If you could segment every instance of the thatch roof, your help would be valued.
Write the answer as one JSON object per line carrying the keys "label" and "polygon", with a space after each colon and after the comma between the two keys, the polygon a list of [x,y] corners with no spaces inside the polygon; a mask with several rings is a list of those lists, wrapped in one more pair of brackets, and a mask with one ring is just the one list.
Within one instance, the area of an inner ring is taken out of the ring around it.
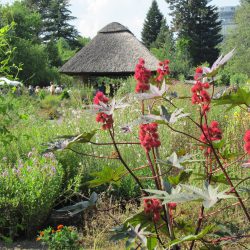
{"label": "thatch roof", "polygon": [[141,42],[125,27],[119,23],[113,22],[102,28],[87,46],[83,47],[80,51],[61,67],[60,72],[73,75],[85,75],[92,76],[103,75],[101,76],[110,75],[126,75],[134,73],[135,66],[138,62],[139,58],[144,58],[146,62],[146,67],[153,71],[155,71],[159,62]]}

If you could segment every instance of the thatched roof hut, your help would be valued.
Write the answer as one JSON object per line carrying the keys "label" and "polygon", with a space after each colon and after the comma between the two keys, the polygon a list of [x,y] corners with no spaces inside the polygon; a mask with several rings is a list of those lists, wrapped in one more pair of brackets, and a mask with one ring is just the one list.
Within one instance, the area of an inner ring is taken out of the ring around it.
{"label": "thatched roof hut", "polygon": [[131,31],[119,23],[113,22],[102,28],[87,46],[83,47],[80,51],[61,67],[60,72],[71,75],[75,75],[84,77],[99,76],[125,76],[133,74],[135,66],[138,62],[139,58],[144,58],[146,62],[146,67],[154,71],[156,70],[159,62],[141,42],[133,35]]}

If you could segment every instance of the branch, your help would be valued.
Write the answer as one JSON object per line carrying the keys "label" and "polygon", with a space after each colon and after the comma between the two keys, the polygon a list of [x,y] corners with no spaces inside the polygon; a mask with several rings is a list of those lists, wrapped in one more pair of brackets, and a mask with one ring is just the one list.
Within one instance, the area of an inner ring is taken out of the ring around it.
{"label": "branch", "polygon": [[[117,145],[140,145],[140,143],[138,142],[116,142]],[[98,143],[90,141],[91,144],[101,146],[106,146],[113,145],[113,142],[105,143]]]}
{"label": "branch", "polygon": [[71,148],[65,148],[79,155],[91,157],[101,159],[108,159],[119,160],[119,158],[112,157],[106,156],[100,156],[89,154],[84,153],[80,152],[77,151]]}
{"label": "branch", "polygon": [[240,235],[236,236],[232,236],[224,237],[214,240],[210,241],[209,242],[213,244],[217,244],[223,241],[233,240],[237,239],[246,238],[250,238],[250,235]]}
{"label": "branch", "polygon": [[206,145],[209,146],[209,144],[205,143],[202,141],[194,137],[189,134],[186,133],[182,131],[177,130],[172,127],[167,123],[165,124],[173,131],[184,135],[188,137],[193,139],[194,140],[198,141],[198,142]]}
{"label": "branch", "polygon": [[119,159],[130,174],[134,179],[141,189],[143,190],[144,188],[140,181],[137,177],[129,167],[124,160],[121,155],[116,143],[113,135],[110,129],[109,131],[110,135],[113,142],[113,144],[117,153]]}
{"label": "branch", "polygon": [[[239,202],[232,204],[218,210],[208,214],[203,217],[209,217],[220,212],[225,210],[234,206],[240,205],[240,202]],[[249,199],[245,199],[242,201],[246,201]]]}

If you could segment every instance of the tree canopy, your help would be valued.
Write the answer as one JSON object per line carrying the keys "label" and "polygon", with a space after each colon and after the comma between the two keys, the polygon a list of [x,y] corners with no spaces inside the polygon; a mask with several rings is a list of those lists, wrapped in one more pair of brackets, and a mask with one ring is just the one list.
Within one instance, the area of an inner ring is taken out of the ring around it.
{"label": "tree canopy", "polygon": [[207,61],[211,64],[217,58],[219,54],[219,49],[216,47],[222,42],[222,35],[220,34],[221,28],[221,23],[218,19],[218,12],[216,7],[208,4],[209,0],[194,0],[190,1],[186,0],[166,0],[166,2],[170,4],[171,14],[173,18],[172,24],[174,29],[177,33],[179,38],[183,38],[189,42],[188,46],[192,60],[194,65],[198,65],[203,63]]}
{"label": "tree canopy", "polygon": [[151,44],[156,41],[156,40],[161,28],[163,18],[163,14],[160,11],[157,2],[154,0],[152,2],[152,4],[147,14],[146,18],[144,22],[143,29],[141,35],[142,37],[142,41],[147,48],[150,48]]}
{"label": "tree canopy", "polygon": [[18,70],[18,77],[25,85],[46,85],[51,81],[57,81],[59,78],[58,68],[67,60],[72,56],[82,47],[86,45],[89,39],[81,37],[73,26],[69,22],[75,18],[70,15],[68,0],[24,0],[16,1],[11,4],[0,5],[0,29],[4,30],[11,25],[12,29],[8,28],[8,32],[5,32],[3,41],[8,42],[6,46],[11,49],[11,54],[7,55],[0,53],[0,60],[8,66],[8,74],[15,76]]}
{"label": "tree canopy", "polygon": [[62,37],[73,47],[80,45],[77,39],[79,35],[78,31],[75,28],[70,22],[76,18],[71,15],[69,0],[37,0],[39,1],[31,0],[25,0],[27,6],[40,13],[42,20],[42,27],[40,35],[44,42],[48,42],[52,40],[56,40],[56,41]]}

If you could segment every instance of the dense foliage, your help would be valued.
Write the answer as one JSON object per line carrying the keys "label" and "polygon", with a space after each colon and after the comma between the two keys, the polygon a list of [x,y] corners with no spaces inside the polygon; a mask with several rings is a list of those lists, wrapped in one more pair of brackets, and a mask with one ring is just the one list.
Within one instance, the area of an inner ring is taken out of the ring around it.
{"label": "dense foliage", "polygon": [[[8,4],[0,6],[0,12],[1,18],[0,23],[0,27],[4,27],[13,24],[11,30],[6,31],[5,38],[9,47],[13,48],[13,52],[11,56],[8,60],[8,64],[11,75],[15,76],[18,72],[18,78],[26,85],[48,85],[50,81],[60,82],[61,78],[58,73],[58,69],[61,65],[78,51],[81,47],[86,45],[89,40],[79,36],[77,30],[68,22],[74,18],[70,14],[68,1],[48,1],[33,1],[26,1],[16,1],[12,4]],[[16,65],[18,65],[18,71]]]}
{"label": "dense foliage", "polygon": [[62,182],[63,173],[60,165],[56,160],[53,155],[49,154],[40,157],[35,151],[31,151],[25,160],[21,159],[20,158],[16,164],[9,163],[9,159],[7,157],[2,160],[0,169],[1,173],[0,178],[1,187],[0,196],[0,212],[5,216],[0,218],[0,233],[7,236],[14,237],[18,235],[20,231],[24,231],[28,235],[32,235],[37,228],[39,226],[46,220],[54,205],[54,203],[60,193]]}
{"label": "dense foliage", "polygon": [[188,41],[188,47],[192,61],[195,66],[199,65],[205,62],[209,62],[211,64],[218,57],[219,53],[217,46],[222,40],[222,35],[220,34],[221,28],[220,21],[218,21],[218,11],[216,7],[209,4],[209,1],[205,0],[190,1],[180,0],[176,1],[170,0],[165,1],[170,4],[170,8],[172,11],[171,15],[173,16],[173,26],[175,31],[178,32],[178,38],[185,39]]}
{"label": "dense foliage", "polygon": [[41,1],[25,0],[24,2],[32,9],[36,11],[41,15],[42,23],[42,28],[39,35],[41,39],[45,42],[53,41],[53,40],[57,41],[58,39],[63,38],[72,46],[81,46],[77,41],[77,37],[79,36],[78,32],[73,25],[69,23],[76,18],[71,16],[71,12],[69,9],[69,0],[49,0]]}
{"label": "dense foliage", "polygon": [[141,34],[142,38],[142,41],[147,48],[150,48],[151,44],[156,41],[158,35],[160,31],[161,25],[163,19],[163,15],[160,11],[157,3],[156,0],[152,0],[152,4],[147,14],[146,18],[144,22],[143,29]]}
{"label": "dense foliage", "polygon": [[[202,66],[195,68],[193,85],[176,82],[172,77],[179,73],[188,75],[191,65],[189,54],[189,40],[184,38],[175,39],[165,20],[161,20],[160,32],[150,48],[162,60],[155,76],[147,67],[147,63],[141,58],[135,68],[134,78],[119,79],[120,87],[114,99],[107,87],[106,95],[90,87],[79,85],[56,94],[44,89],[35,93],[24,87],[0,86],[0,214],[5,215],[0,217],[0,239],[7,242],[34,236],[39,232],[38,240],[53,249],[105,248],[112,249],[128,249],[176,249],[180,248],[210,250],[217,249],[246,248],[249,237],[248,227],[249,213],[246,206],[249,201],[249,180],[250,130],[249,126],[250,90],[247,73],[234,68],[237,54],[247,62],[247,48],[246,55],[233,51],[220,58],[211,66]],[[0,7],[2,15],[0,34],[0,73],[15,80],[17,72],[22,81],[26,76],[35,75],[24,83],[45,83],[58,75],[54,67],[55,76],[50,75],[52,66],[58,66],[77,51],[64,37],[43,43],[40,26],[43,21],[42,14],[32,10],[32,5],[16,3]],[[221,72],[228,73],[230,78],[241,83],[237,88],[216,87]],[[74,227],[63,226],[62,217],[70,225],[76,223],[83,235],[83,242]],[[238,15],[247,16],[249,4],[245,1]],[[240,29],[247,31],[247,22],[239,18]],[[24,64],[22,74],[14,58]],[[116,79],[99,78],[111,84],[116,83]],[[84,45],[89,39],[77,39]],[[241,38],[243,42],[248,32],[243,32]],[[45,4],[51,1],[41,0],[35,2]],[[225,64],[232,57],[231,62],[221,71]],[[15,23],[10,24],[12,13]],[[177,72],[172,72],[172,65]],[[169,56],[173,61],[166,60]]]}

